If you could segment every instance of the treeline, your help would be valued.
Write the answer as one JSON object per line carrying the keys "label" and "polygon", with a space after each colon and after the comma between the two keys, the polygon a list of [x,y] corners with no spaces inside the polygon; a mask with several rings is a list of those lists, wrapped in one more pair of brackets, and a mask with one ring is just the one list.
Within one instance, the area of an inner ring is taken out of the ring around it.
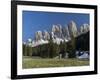
{"label": "treeline", "polygon": [[26,56],[39,56],[43,58],[53,58],[60,55],[61,53],[61,57],[64,58],[65,58],[67,52],[69,58],[75,58],[76,56],[75,52],[78,50],[84,51],[82,50],[87,51],[89,51],[89,32],[87,33],[82,35],[76,38],[72,37],[72,38],[69,42],[65,42],[65,41],[60,43],[60,45],[59,45],[55,43],[54,44],[52,39],[50,39],[48,44],[45,44],[34,47],[30,47],[23,44],[23,55]]}

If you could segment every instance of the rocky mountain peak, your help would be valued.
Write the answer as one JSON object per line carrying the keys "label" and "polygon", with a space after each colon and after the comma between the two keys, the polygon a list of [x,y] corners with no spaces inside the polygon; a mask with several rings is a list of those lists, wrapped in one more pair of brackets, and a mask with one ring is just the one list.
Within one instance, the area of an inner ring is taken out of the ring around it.
{"label": "rocky mountain peak", "polygon": [[35,37],[36,41],[41,40],[43,38],[42,31],[38,31],[35,33]]}
{"label": "rocky mountain peak", "polygon": [[53,34],[54,32],[55,37],[57,37],[61,38],[62,36],[62,26],[59,24],[55,24],[57,25],[53,25],[52,30]]}
{"label": "rocky mountain peak", "polygon": [[80,28],[80,34],[81,34],[85,33],[89,31],[89,24],[83,24]]}
{"label": "rocky mountain peak", "polygon": [[77,26],[75,22],[74,21],[70,21],[69,25],[68,23],[68,28],[70,36],[77,37],[78,33]]}
{"label": "rocky mountain peak", "polygon": [[43,39],[45,40],[49,40],[50,39],[50,35],[48,31],[47,33],[46,29],[43,33]]}

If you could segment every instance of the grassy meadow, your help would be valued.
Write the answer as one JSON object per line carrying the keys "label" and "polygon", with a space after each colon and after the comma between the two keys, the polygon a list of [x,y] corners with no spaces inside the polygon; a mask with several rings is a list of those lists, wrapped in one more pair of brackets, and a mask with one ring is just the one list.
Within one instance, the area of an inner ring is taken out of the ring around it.
{"label": "grassy meadow", "polygon": [[86,60],[81,59],[81,60],[75,58],[65,59],[48,59],[50,58],[45,59],[41,59],[39,58],[35,59],[32,57],[23,57],[22,67],[25,69],[34,68],[40,68],[53,67],[63,67],[76,66],[85,66],[89,65],[89,60],[88,60],[84,59]]}

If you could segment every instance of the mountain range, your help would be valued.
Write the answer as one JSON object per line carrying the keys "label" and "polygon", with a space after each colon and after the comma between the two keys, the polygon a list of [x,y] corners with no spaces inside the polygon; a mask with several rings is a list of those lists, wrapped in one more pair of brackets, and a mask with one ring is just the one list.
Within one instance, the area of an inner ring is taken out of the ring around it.
{"label": "mountain range", "polygon": [[46,44],[48,43],[50,39],[52,39],[54,43],[60,44],[60,43],[65,41],[66,42],[67,42],[73,38],[71,37],[77,37],[89,31],[89,24],[84,23],[86,24],[82,24],[82,27],[81,25],[79,29],[74,21],[70,21],[70,23],[65,27],[61,26],[63,25],[57,24],[53,24],[52,27],[51,31],[46,31],[45,29],[42,33],[42,31],[37,31],[35,34],[35,39],[34,40],[30,39],[26,40],[28,41],[23,43],[29,46],[34,47],[39,45]]}

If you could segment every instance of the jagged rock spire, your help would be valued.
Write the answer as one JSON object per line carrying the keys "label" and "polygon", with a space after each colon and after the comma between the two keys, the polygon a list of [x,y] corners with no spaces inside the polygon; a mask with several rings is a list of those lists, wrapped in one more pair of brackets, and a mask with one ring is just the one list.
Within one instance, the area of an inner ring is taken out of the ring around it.
{"label": "jagged rock spire", "polygon": [[77,37],[78,33],[77,27],[75,22],[73,21],[72,21],[68,24],[68,28],[69,30],[70,36]]}
{"label": "jagged rock spire", "polygon": [[35,37],[36,41],[41,40],[43,38],[42,31],[38,31],[35,33]]}
{"label": "jagged rock spire", "polygon": [[43,39],[45,40],[49,40],[50,39],[50,35],[48,31],[47,33],[46,29],[43,33]]}
{"label": "jagged rock spire", "polygon": [[85,33],[89,31],[89,25],[87,24],[83,24],[80,28],[80,34]]}

